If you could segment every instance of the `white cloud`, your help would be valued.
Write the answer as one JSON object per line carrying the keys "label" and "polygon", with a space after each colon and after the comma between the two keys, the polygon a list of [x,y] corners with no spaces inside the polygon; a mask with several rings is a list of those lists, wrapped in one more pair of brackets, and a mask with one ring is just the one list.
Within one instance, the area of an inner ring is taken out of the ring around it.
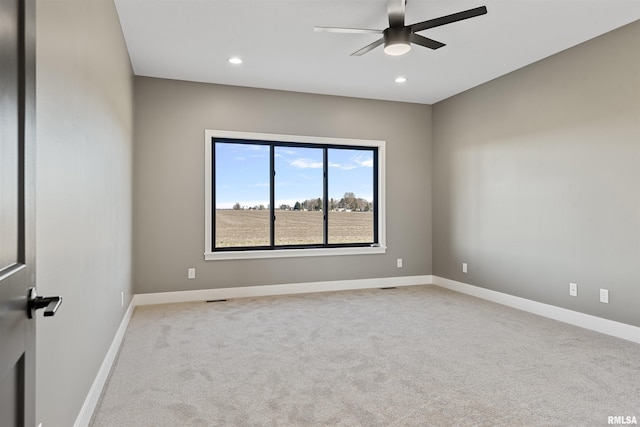
{"label": "white cloud", "polygon": [[329,166],[329,168],[334,168],[344,170],[348,170],[356,168],[358,166],[353,165],[336,163],[331,163],[330,161]]}
{"label": "white cloud", "polygon": [[373,157],[369,155],[364,155],[360,154],[350,158],[348,162],[344,163],[329,163],[329,168],[335,168],[343,170],[350,170],[355,169],[361,167],[366,167],[368,168],[373,167]]}
{"label": "white cloud", "polygon": [[359,159],[354,159],[357,164],[362,167],[373,167],[373,158],[357,158]]}
{"label": "white cloud", "polygon": [[299,158],[294,160],[290,162],[290,165],[297,168],[306,169],[320,169],[324,166],[322,161],[315,161],[308,159],[303,158]]}

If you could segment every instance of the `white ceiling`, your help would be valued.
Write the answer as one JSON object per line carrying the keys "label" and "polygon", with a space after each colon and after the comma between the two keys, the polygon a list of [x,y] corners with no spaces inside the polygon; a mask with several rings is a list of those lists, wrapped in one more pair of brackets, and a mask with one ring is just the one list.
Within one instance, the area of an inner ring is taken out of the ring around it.
{"label": "white ceiling", "polygon": [[[485,15],[420,32],[424,36],[443,42],[446,46],[434,51],[417,45],[405,56],[395,57],[385,55],[381,46],[361,57],[351,57],[351,53],[376,40],[376,34],[314,33],[313,26],[330,26],[381,29],[388,27],[386,0],[115,0],[135,75],[242,86],[377,99],[432,104],[636,20],[640,19],[640,0],[408,0],[406,7],[406,25],[485,5],[489,12]],[[238,55],[245,62],[241,65],[230,65],[227,59]],[[394,79],[401,75],[408,79],[404,84],[395,84]]]}

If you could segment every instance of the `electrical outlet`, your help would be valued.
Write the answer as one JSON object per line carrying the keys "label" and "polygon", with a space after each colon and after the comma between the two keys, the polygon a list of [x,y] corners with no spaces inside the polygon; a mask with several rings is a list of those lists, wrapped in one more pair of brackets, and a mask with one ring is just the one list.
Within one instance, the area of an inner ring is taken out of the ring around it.
{"label": "electrical outlet", "polygon": [[609,302],[609,291],[606,289],[600,289],[600,302],[608,304]]}
{"label": "electrical outlet", "polygon": [[398,260],[397,258],[397,268],[402,268],[403,266],[403,260],[399,258]]}
{"label": "electrical outlet", "polygon": [[189,268],[188,271],[188,279],[195,279],[196,275],[196,271],[195,268]]}
{"label": "electrical outlet", "polygon": [[578,291],[577,288],[577,284],[575,283],[570,283],[569,286],[569,292],[570,296],[578,297],[577,296]]}
{"label": "electrical outlet", "polygon": [[468,273],[467,263],[462,263],[462,272],[464,273]]}

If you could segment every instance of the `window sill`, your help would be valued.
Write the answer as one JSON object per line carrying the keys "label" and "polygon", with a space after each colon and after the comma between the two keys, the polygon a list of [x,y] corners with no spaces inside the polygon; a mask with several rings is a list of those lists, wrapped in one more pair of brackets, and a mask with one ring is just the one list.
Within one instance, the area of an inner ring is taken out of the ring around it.
{"label": "window sill", "polygon": [[252,251],[205,252],[204,257],[206,261],[226,260],[249,259],[281,258],[302,257],[325,256],[362,255],[382,254],[386,253],[386,247],[382,246],[374,247],[331,248],[303,249],[258,250]]}

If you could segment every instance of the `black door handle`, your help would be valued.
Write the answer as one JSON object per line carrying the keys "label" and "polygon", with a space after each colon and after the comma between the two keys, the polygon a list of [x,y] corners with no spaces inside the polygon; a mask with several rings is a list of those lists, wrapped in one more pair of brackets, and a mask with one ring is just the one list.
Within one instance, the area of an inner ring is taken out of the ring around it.
{"label": "black door handle", "polygon": [[47,297],[37,296],[36,289],[32,287],[29,289],[27,313],[29,318],[35,318],[35,311],[39,309],[45,308],[44,316],[48,317],[50,316],[54,316],[62,302],[62,296]]}

